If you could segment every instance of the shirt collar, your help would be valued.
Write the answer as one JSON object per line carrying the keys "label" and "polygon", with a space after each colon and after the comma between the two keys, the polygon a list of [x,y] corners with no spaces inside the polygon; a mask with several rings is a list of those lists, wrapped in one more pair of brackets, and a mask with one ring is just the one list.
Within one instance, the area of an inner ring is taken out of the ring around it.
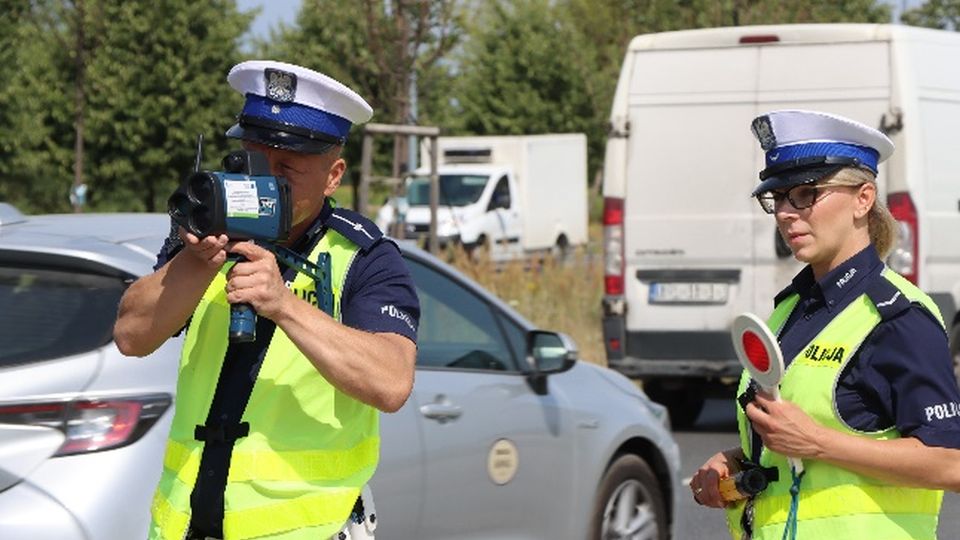
{"label": "shirt collar", "polygon": [[326,197],[320,212],[311,225],[307,228],[302,237],[295,242],[291,247],[295,251],[299,252],[315,244],[315,241],[325,230],[327,222],[333,213],[335,204],[330,197]]}
{"label": "shirt collar", "polygon": [[858,284],[882,263],[875,249],[871,244],[828,273],[821,280],[815,280],[812,269],[809,265],[794,277],[791,286],[792,290],[797,293],[804,299],[818,298],[823,300],[828,311],[832,311],[833,306],[839,305],[849,292],[858,289]]}

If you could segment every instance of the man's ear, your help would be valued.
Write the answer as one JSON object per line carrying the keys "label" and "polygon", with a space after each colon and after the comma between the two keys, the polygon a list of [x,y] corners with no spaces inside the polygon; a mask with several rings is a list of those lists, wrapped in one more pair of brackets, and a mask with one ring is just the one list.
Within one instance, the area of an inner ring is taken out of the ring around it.
{"label": "man's ear", "polygon": [[331,166],[328,173],[327,184],[324,191],[324,196],[331,197],[340,185],[346,167],[345,160],[341,158],[337,158]]}

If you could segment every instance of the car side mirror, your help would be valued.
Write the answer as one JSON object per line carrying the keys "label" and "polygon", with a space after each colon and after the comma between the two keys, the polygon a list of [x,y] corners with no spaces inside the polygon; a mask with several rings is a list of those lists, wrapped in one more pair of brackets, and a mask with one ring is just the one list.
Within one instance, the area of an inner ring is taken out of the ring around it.
{"label": "car side mirror", "polygon": [[532,369],[527,378],[535,392],[541,395],[548,393],[546,380],[548,375],[560,373],[572,368],[578,357],[577,347],[573,340],[566,334],[536,330],[527,333],[527,357]]}

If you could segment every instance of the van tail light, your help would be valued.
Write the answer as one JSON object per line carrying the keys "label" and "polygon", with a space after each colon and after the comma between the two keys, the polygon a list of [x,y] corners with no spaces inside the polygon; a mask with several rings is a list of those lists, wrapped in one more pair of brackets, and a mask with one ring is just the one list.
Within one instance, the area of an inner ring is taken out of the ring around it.
{"label": "van tail light", "polygon": [[887,201],[890,212],[897,221],[899,226],[898,240],[887,259],[887,263],[889,267],[913,283],[917,285],[919,270],[918,265],[919,261],[918,242],[919,231],[918,226],[918,215],[915,206],[908,192],[897,192],[888,194]]}
{"label": "van tail light", "polygon": [[623,243],[624,239],[623,230],[623,199],[608,197],[604,199],[603,222],[604,254],[604,270],[605,294],[609,296],[620,296],[624,294],[624,268]]}
{"label": "van tail light", "polygon": [[63,456],[119,448],[133,443],[149,430],[170,406],[171,398],[167,393],[144,396],[31,403],[0,405],[0,423],[57,428],[65,434],[65,440],[54,456]]}

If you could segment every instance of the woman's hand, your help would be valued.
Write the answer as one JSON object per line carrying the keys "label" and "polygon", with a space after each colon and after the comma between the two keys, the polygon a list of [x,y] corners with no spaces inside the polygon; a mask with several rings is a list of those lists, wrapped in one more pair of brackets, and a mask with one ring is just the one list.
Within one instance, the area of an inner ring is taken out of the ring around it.
{"label": "woman's hand", "polygon": [[694,500],[700,505],[709,507],[722,508],[727,504],[720,495],[719,486],[720,480],[734,475],[740,471],[738,460],[743,458],[742,451],[739,447],[714,454],[691,478],[690,485]]}
{"label": "woman's hand", "polygon": [[752,423],[754,431],[759,434],[766,448],[786,456],[798,458],[819,458],[824,454],[825,440],[832,431],[815,422],[809,415],[792,402],[786,401],[775,401],[772,396],[764,392],[758,392],[755,400],[746,406],[745,412]]}

